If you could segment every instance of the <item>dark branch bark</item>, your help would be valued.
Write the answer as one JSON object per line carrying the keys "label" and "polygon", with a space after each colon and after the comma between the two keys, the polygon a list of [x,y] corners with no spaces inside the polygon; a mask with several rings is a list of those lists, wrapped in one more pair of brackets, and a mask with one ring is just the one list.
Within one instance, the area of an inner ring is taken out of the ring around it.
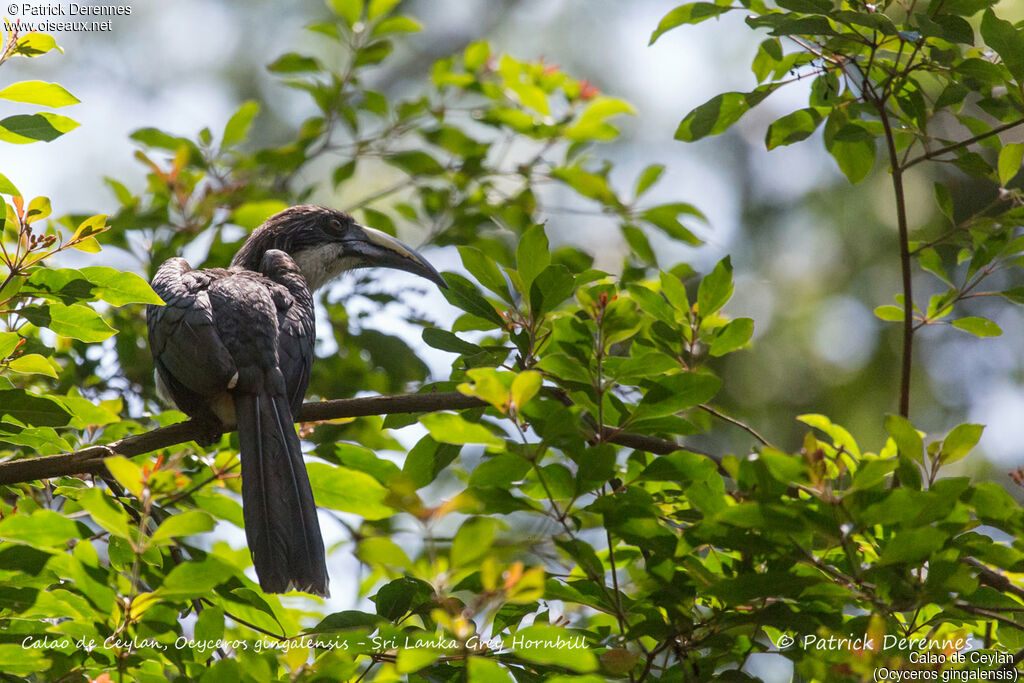
{"label": "dark branch bark", "polygon": [[899,415],[909,419],[914,327],[913,322],[912,268],[909,246],[909,228],[903,181],[903,173],[906,167],[901,167],[894,137],[884,99],[876,99],[873,103],[876,107],[883,125],[889,158],[896,207],[899,245],[899,256],[901,268],[904,312],[902,348],[901,374],[899,394]]}
{"label": "dark branch bark", "polygon": [[[8,485],[61,476],[106,473],[104,458],[116,455],[130,457],[193,440],[202,433],[195,423],[187,421],[142,434],[130,436],[109,444],[92,446],[70,453],[9,461],[0,463],[0,485]],[[304,403],[296,422],[310,422],[342,418],[399,413],[415,413],[476,408],[488,405],[478,399],[455,392],[438,392],[344,399]],[[663,455],[685,447],[673,441],[644,435],[616,431],[605,426],[606,440],[627,447]]]}

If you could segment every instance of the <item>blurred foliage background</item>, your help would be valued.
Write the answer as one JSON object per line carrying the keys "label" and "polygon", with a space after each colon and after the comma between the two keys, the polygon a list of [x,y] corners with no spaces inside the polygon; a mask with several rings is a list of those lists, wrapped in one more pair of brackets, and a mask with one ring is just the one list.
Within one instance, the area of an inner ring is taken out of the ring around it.
{"label": "blurred foliage background", "polygon": [[[83,249],[60,250],[45,265],[81,269],[86,284],[43,269],[20,297],[68,298],[63,328],[36,334],[23,351],[62,359],[46,367],[21,362],[22,385],[52,393],[55,432],[7,429],[6,442],[43,455],[143,431],[182,416],[158,411],[139,303],[150,300],[137,279],[86,269],[98,262],[148,278],[167,257],[182,254],[196,267],[225,265],[247,231],[283,205],[309,201],[353,211],[364,222],[420,245],[453,285],[445,298],[402,275],[356,273],[321,296],[312,399],[459,386],[492,406],[457,415],[369,418],[309,427],[314,485],[340,552],[331,553],[332,575],[357,577],[324,606],[256,594],[241,572],[246,556],[237,530],[214,520],[238,523],[235,499],[201,490],[213,480],[229,488],[236,437],[227,436],[211,458],[177,447],[155,462],[111,460],[111,504],[71,477],[47,487],[25,487],[4,503],[2,536],[45,550],[12,554],[5,578],[40,600],[48,568],[83,585],[50,605],[13,597],[8,606],[26,622],[74,604],[91,631],[224,634],[224,617],[290,633],[317,622],[324,633],[362,628],[397,635],[408,611],[425,628],[466,635],[470,619],[513,630],[529,613],[541,635],[569,633],[552,603],[565,602],[601,653],[510,661],[520,681],[570,672],[644,679],[685,627],[692,641],[666,654],[658,674],[708,678],[722,665],[773,680],[788,680],[793,665],[767,650],[786,628],[856,629],[876,634],[932,628],[1022,653],[1018,624],[1006,618],[996,640],[973,615],[990,598],[1013,613],[1020,588],[979,580],[969,560],[1020,572],[1024,553],[1010,542],[1024,525],[1020,510],[1000,487],[956,478],[930,488],[939,466],[995,479],[1017,498],[1020,489],[1002,471],[1013,466],[1022,434],[1018,309],[972,300],[970,314],[994,318],[1004,334],[980,340],[944,325],[918,333],[911,420],[930,435],[967,421],[987,424],[977,454],[963,460],[980,433],[969,425],[927,450],[911,427],[884,417],[896,411],[900,331],[871,313],[900,290],[893,202],[883,163],[852,188],[818,140],[765,152],[767,125],[808,100],[812,78],[778,92],[720,137],[670,143],[682,116],[721,91],[753,89],[756,43],[738,12],[647,43],[673,2],[415,2],[308,1],[283,10],[271,2],[188,2],[170,7],[139,4],[108,33],[58,36],[66,55],[4,62],[3,79],[58,81],[84,103],[61,108],[82,125],[50,143],[1,148],[9,204],[5,229],[29,245],[28,225],[48,218]],[[919,164],[905,176],[913,227],[941,229],[932,181],[948,185],[959,218],[990,205],[1001,189],[937,164]],[[690,452],[662,459],[588,440],[595,420],[726,456],[720,470]],[[380,681],[430,666],[424,679],[508,680],[479,657],[465,667],[410,658],[373,660]],[[260,675],[356,676],[357,664],[333,654],[306,668],[302,654],[242,660]],[[107,557],[56,552],[63,534],[111,536]],[[47,663],[72,678],[108,664],[67,653]],[[108,665],[158,680],[167,671],[127,653]],[[760,448],[751,432],[694,407],[714,398],[714,408],[757,429],[776,448]],[[789,653],[809,679],[829,671],[827,661]],[[197,677],[209,662],[194,655],[165,665]],[[919,302],[939,290],[929,274],[914,274]],[[561,450],[542,469],[537,436]],[[218,658],[209,676],[239,675],[228,658]],[[858,654],[843,675],[867,675],[869,659]],[[907,490],[888,488],[895,466],[905,482],[923,467]],[[602,388],[604,355],[610,357],[615,390]],[[98,298],[103,321],[73,307]],[[4,661],[19,664],[13,641],[0,645]],[[43,659],[37,652],[19,665],[26,674]],[[973,532],[982,523],[1005,545]],[[88,515],[103,531],[72,521]],[[550,381],[540,395],[537,367]],[[1004,274],[991,287],[1012,287]]]}

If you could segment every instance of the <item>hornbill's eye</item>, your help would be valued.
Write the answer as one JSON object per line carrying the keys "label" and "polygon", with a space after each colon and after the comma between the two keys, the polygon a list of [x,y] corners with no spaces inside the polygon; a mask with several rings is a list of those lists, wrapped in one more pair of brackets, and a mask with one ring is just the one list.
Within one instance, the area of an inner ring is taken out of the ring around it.
{"label": "hornbill's eye", "polygon": [[333,234],[340,236],[344,233],[344,226],[341,220],[337,217],[333,217],[329,219],[328,227],[328,231]]}

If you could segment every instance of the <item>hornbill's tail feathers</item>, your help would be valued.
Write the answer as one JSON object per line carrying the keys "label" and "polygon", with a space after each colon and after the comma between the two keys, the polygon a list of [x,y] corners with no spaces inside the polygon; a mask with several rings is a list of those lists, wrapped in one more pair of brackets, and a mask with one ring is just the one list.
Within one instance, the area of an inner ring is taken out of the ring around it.
{"label": "hornbill's tail feathers", "polygon": [[235,393],[235,404],[241,459],[243,511],[247,540],[261,587],[265,592],[279,593],[294,589],[326,597],[329,593],[325,554],[313,496],[287,399],[265,393]]}

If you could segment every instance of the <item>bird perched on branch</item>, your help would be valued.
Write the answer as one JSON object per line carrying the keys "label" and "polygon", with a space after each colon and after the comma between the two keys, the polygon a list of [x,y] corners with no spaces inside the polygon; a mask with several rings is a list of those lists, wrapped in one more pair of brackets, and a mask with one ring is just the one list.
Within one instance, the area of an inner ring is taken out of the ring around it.
{"label": "bird perched on branch", "polygon": [[315,206],[296,206],[272,216],[249,236],[227,269],[192,270],[183,258],[171,258],[158,269],[151,285],[167,305],[147,307],[148,336],[157,371],[158,389],[202,427],[202,446],[215,442],[226,429],[237,427],[240,446],[243,508],[246,537],[262,589],[273,594],[294,589],[324,596],[329,595],[325,553],[313,497],[294,424],[308,384],[314,356],[314,308],[311,293],[346,270],[368,267],[386,267],[408,271],[447,287],[437,271],[415,251],[385,233],[359,225],[346,213]]}

